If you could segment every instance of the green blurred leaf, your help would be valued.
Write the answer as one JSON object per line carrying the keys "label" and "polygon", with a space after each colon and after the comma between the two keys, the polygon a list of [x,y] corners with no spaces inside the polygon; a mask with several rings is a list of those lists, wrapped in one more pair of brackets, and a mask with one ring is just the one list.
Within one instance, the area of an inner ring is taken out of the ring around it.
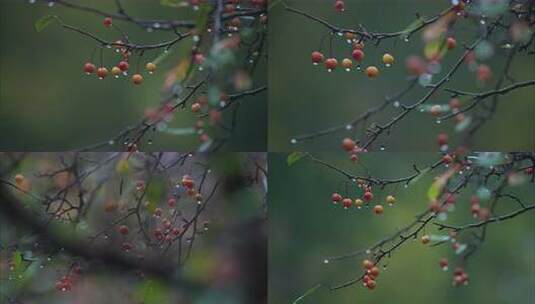
{"label": "green blurred leaf", "polygon": [[298,303],[302,300],[307,296],[311,294],[323,286],[322,284],[319,284],[315,286],[306,291],[304,294],[299,297],[294,301],[293,300],[292,304],[296,304]]}
{"label": "green blurred leaf", "polygon": [[57,16],[53,15],[46,15],[37,20],[34,25],[37,32],[41,32],[42,31],[54,20],[60,21],[59,20],[59,18]]}
{"label": "green blurred leaf", "polygon": [[441,58],[446,54],[447,50],[446,44],[445,42],[445,38],[440,38],[442,39],[437,39],[426,44],[425,48],[424,49],[424,53],[427,59],[432,60],[436,60]]}
{"label": "green blurred leaf", "polygon": [[169,291],[167,287],[159,281],[155,280],[146,280],[139,288],[136,294],[138,301],[144,304],[157,304],[168,303],[170,302],[169,295]]}
{"label": "green blurred leaf", "polygon": [[289,167],[293,165],[307,155],[303,152],[293,152],[289,154],[287,158],[287,164]]}
{"label": "green blurred leaf", "polygon": [[164,180],[160,178],[159,178],[152,181],[147,185],[146,194],[147,199],[148,203],[146,207],[147,208],[149,212],[153,212],[157,205],[157,203],[164,199],[164,196],[166,192],[166,184]]}
{"label": "green blurred leaf", "polygon": [[13,271],[15,272],[19,272],[22,266],[22,252],[21,252],[18,250],[17,250],[13,252],[12,257],[12,261]]}
{"label": "green blurred leaf", "polygon": [[195,129],[193,128],[168,128],[162,131],[162,132],[174,135],[180,135],[178,136],[185,135],[192,135],[196,133]]}
{"label": "green blurred leaf", "polygon": [[437,180],[432,184],[428,190],[428,197],[430,201],[434,201],[435,200],[439,197],[442,187],[442,183]]}

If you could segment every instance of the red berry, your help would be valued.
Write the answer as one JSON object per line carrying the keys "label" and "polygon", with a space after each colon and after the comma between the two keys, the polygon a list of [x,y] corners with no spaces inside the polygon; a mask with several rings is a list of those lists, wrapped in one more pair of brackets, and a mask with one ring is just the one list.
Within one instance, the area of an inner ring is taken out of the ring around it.
{"label": "red berry", "polygon": [[168,206],[172,208],[173,207],[176,205],[176,200],[173,198],[168,199],[168,203],[167,201]]}
{"label": "red berry", "polygon": [[126,61],[120,61],[117,66],[118,66],[121,71],[127,71],[129,67],[129,63]]}
{"label": "red berry", "polygon": [[487,82],[491,80],[492,78],[492,71],[490,67],[488,65],[484,64],[480,64],[477,69],[477,79],[482,82]]}
{"label": "red berry", "polygon": [[357,154],[351,154],[350,156],[350,160],[353,162],[357,162],[358,160],[359,159]]}
{"label": "red berry", "polygon": [[317,65],[318,64],[324,61],[324,56],[321,52],[315,51],[313,51],[311,56],[312,62]]}
{"label": "red berry", "polygon": [[374,263],[371,261],[367,259],[363,261],[362,265],[364,269],[372,269],[370,268],[374,267]]}
{"label": "red berry", "polygon": [[441,258],[439,262],[440,267],[443,269],[447,268],[448,264],[448,260],[445,258]]}
{"label": "red berry", "polygon": [[373,199],[373,193],[369,191],[366,191],[363,196],[364,200],[369,202],[370,201]]}
{"label": "red berry", "polygon": [[88,62],[84,64],[84,72],[89,75],[90,74],[94,72],[96,68],[94,64]]}
{"label": "red berry", "polygon": [[194,186],[194,182],[192,178],[186,175],[182,179],[182,186],[187,187],[185,188],[192,189]]}
{"label": "red berry", "polygon": [[346,209],[350,208],[352,205],[352,199],[348,198],[344,198],[342,201],[343,207]]}
{"label": "red berry", "polygon": [[97,69],[97,76],[101,79],[105,78],[108,74],[108,69],[104,67],[101,67]]}
{"label": "red berry", "polygon": [[129,229],[126,225],[122,225],[118,227],[119,234],[120,233],[124,235],[127,235],[129,233]]}
{"label": "red berry", "polygon": [[366,285],[366,287],[370,290],[371,290],[375,289],[376,285],[376,282],[374,280],[370,280]]}
{"label": "red berry", "polygon": [[456,40],[452,37],[448,37],[450,38],[447,38],[446,45],[448,50],[451,50],[455,48],[457,44]]}
{"label": "red berry", "polygon": [[366,73],[368,77],[372,79],[378,77],[379,73],[379,71],[377,67],[373,66],[369,66],[366,70]]}
{"label": "red berry", "polygon": [[330,71],[334,70],[337,66],[338,65],[338,61],[334,58],[330,58],[326,60],[325,61],[325,67]]}
{"label": "red berry", "polygon": [[342,201],[342,199],[343,199],[341,195],[337,193],[333,193],[332,196],[332,201],[335,203]]}
{"label": "red berry", "polygon": [[442,157],[442,161],[444,164],[448,164],[452,163],[453,159],[451,155],[447,154]]}
{"label": "red berry", "polygon": [[131,249],[132,251],[133,245],[128,242],[124,242],[122,245],[122,250],[126,252],[130,251]]}
{"label": "red berry", "polygon": [[375,279],[379,276],[380,272],[379,268],[375,266],[373,267],[366,272],[370,275],[370,278],[371,276],[374,280]]}
{"label": "red berry", "polygon": [[444,133],[439,133],[437,137],[437,142],[440,147],[441,147],[447,144],[448,142],[448,135]]}
{"label": "red berry", "polygon": [[452,98],[449,102],[449,107],[452,109],[457,109],[461,107],[461,103],[459,99],[457,98]]}
{"label": "red berry", "polygon": [[354,141],[350,138],[345,138],[342,143],[342,148],[347,151],[350,152],[351,150],[352,152],[355,147],[355,141]]}
{"label": "red berry", "polygon": [[364,56],[364,52],[360,49],[354,49],[352,53],[352,56],[357,62],[361,62],[363,60]]}
{"label": "red berry", "polygon": [[530,168],[526,168],[524,171],[525,174],[528,175],[533,175],[534,171],[534,167],[528,167]]}
{"label": "red berry", "polygon": [[335,7],[336,11],[341,12],[343,12],[345,9],[345,5],[344,1],[340,0],[337,0],[335,3]]}
{"label": "red berry", "polygon": [[106,27],[110,27],[112,24],[112,18],[108,17],[106,17],[105,19],[104,17],[103,24]]}

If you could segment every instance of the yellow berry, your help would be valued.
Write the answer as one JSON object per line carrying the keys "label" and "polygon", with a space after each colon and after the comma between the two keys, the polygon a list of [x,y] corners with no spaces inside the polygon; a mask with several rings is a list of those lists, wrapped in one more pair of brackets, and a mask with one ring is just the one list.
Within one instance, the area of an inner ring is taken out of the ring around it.
{"label": "yellow berry", "polygon": [[353,64],[351,60],[347,58],[346,58],[342,60],[342,67],[347,70],[351,69],[352,65]]}
{"label": "yellow berry", "polygon": [[156,69],[156,64],[155,64],[151,62],[150,62],[146,64],[146,67],[147,71],[152,72],[154,72]]}
{"label": "yellow berry", "polygon": [[142,75],[138,74],[134,74],[132,77],[132,82],[137,85],[141,84],[143,82],[143,78]]}
{"label": "yellow berry", "polygon": [[427,244],[430,242],[430,236],[428,235],[423,235],[421,238],[421,240],[422,244],[426,245]]}
{"label": "yellow berry", "polygon": [[386,200],[387,204],[392,205],[396,202],[396,200],[394,196],[390,195],[389,194],[386,198]]}
{"label": "yellow berry", "polygon": [[24,181],[25,177],[21,174],[17,174],[17,176],[16,174],[14,178],[16,183],[16,184],[20,184]]}
{"label": "yellow berry", "polygon": [[383,61],[385,65],[389,66],[393,64],[395,60],[394,61],[394,57],[391,54],[387,53],[383,55]]}

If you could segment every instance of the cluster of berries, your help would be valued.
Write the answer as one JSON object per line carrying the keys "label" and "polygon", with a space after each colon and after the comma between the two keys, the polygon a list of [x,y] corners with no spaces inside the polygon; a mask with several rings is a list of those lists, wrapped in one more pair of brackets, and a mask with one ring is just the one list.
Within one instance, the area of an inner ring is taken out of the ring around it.
{"label": "cluster of berries", "polygon": [[74,264],[71,268],[68,274],[61,277],[55,284],[56,290],[63,292],[67,292],[71,290],[74,284],[82,273],[82,269],[80,265],[76,264]]}
{"label": "cluster of berries", "polygon": [[[317,65],[323,63],[328,72],[333,72],[339,65],[348,72],[355,68],[361,71],[361,63],[364,59],[365,55],[364,50],[364,42],[356,40],[356,34],[351,32],[346,32],[344,35],[348,41],[352,43],[353,49],[351,56],[352,56],[353,60],[349,58],[345,58],[339,63],[337,59],[333,57],[326,58],[324,54],[319,51],[312,52],[311,56],[312,64]],[[379,76],[380,72],[378,67],[371,65],[364,70],[366,75],[371,79],[377,78]],[[385,53],[382,58],[382,62],[387,67],[394,65],[395,60],[394,56],[388,53]],[[356,66],[354,63],[355,60]]]}
{"label": "cluster of berries", "polygon": [[[372,192],[370,186],[362,185],[364,192],[361,198],[357,198],[354,200],[348,197],[344,198],[340,194],[336,192],[332,194],[331,199],[334,204],[340,203],[344,209],[349,209],[354,205],[357,209],[361,209],[365,204],[369,204],[372,200],[374,196]],[[380,204],[376,204],[373,208],[373,212],[378,215],[383,214],[384,212],[384,207]],[[385,200],[386,204],[393,206],[396,202],[396,198],[392,195],[388,195]]]}
{"label": "cluster of berries", "polygon": [[362,262],[362,266],[365,272],[365,273],[362,278],[363,286],[371,290],[375,289],[377,277],[379,276],[380,272],[379,268],[371,261],[366,259]]}

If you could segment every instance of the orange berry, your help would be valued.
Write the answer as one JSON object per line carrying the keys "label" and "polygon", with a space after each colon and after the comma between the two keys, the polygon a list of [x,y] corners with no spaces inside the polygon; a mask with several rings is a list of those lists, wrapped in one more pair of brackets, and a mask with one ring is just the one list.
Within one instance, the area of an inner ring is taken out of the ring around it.
{"label": "orange berry", "polygon": [[143,76],[140,74],[134,74],[132,77],[132,82],[137,85],[139,85],[143,83]]}
{"label": "orange berry", "polygon": [[379,73],[379,72],[378,68],[374,66],[371,66],[366,69],[366,73],[368,77],[373,79],[374,78],[378,77]]}

